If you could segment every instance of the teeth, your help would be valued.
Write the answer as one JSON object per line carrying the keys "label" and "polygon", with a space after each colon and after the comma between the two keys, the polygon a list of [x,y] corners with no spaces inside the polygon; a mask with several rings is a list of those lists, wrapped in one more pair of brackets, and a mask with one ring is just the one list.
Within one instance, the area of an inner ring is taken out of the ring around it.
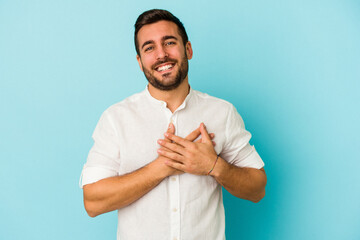
{"label": "teeth", "polygon": [[157,70],[161,72],[162,71],[168,70],[168,69],[172,68],[172,65],[164,65],[166,66],[162,66],[157,69]]}

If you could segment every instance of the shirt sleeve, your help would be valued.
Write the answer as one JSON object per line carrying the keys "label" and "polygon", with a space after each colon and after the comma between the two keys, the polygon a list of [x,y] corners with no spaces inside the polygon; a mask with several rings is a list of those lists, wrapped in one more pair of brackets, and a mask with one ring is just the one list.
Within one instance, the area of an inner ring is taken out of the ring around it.
{"label": "shirt sleeve", "polygon": [[221,157],[230,163],[235,165],[239,167],[244,167],[255,168],[259,169],[263,167],[264,163],[259,155],[255,149],[255,147],[250,145],[249,142],[251,138],[251,134],[245,129],[244,123],[241,117],[232,104],[228,114],[225,133],[226,135],[226,141],[223,149],[220,155]]}
{"label": "shirt sleeve", "polygon": [[94,143],[88,155],[87,161],[83,168],[80,179],[79,185],[82,189],[82,187],[87,184],[93,183],[102,179],[110,177],[117,176],[119,167],[119,157],[120,155],[118,139],[116,135],[114,124],[112,123],[110,115],[105,111],[101,117],[94,131],[92,136]]}

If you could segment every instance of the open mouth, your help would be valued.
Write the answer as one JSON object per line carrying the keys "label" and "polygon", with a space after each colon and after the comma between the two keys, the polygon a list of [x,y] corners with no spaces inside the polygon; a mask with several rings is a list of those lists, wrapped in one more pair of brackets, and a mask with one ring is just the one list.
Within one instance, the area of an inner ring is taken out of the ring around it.
{"label": "open mouth", "polygon": [[166,63],[168,64],[164,64],[157,67],[154,69],[158,72],[161,73],[171,70],[174,66],[174,64],[172,63]]}

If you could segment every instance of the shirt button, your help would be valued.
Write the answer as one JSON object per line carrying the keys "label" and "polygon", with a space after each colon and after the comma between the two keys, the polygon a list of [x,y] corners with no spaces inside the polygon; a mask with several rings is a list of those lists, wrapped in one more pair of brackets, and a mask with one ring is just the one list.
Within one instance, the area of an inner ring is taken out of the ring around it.
{"label": "shirt button", "polygon": [[173,208],[173,212],[177,212],[177,208]]}
{"label": "shirt button", "polygon": [[176,177],[171,177],[172,182],[173,181],[176,181]]}

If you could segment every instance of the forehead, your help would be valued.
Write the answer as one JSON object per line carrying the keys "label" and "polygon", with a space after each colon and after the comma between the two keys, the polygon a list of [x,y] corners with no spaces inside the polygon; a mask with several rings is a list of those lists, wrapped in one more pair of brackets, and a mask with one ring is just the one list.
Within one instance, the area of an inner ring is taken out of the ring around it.
{"label": "forehead", "polygon": [[157,41],[161,40],[163,36],[174,36],[178,38],[180,41],[181,37],[178,31],[178,27],[175,23],[168,21],[166,21],[162,20],[155,23],[144,25],[139,31],[137,36],[140,47],[144,42],[149,41]]}

